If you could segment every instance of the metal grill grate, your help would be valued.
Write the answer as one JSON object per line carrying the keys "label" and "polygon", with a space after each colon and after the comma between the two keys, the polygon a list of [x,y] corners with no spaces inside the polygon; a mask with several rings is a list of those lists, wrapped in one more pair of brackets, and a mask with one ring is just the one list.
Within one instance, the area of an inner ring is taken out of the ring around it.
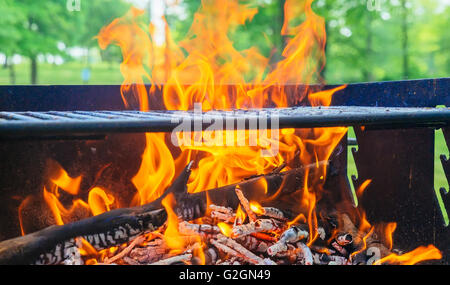
{"label": "metal grill grate", "polygon": [[370,128],[425,127],[444,127],[449,125],[450,119],[450,108],[397,108],[375,107],[352,107],[336,106],[334,107],[299,107],[272,109],[197,112],[191,111],[151,111],[147,112],[133,111],[80,111],[16,112],[0,112],[0,137],[32,137],[105,134],[112,133],[167,132],[174,130],[185,119],[194,131],[199,127],[212,130],[232,127],[234,129],[271,128],[278,118],[278,124],[280,128],[300,128],[346,126],[364,126]]}

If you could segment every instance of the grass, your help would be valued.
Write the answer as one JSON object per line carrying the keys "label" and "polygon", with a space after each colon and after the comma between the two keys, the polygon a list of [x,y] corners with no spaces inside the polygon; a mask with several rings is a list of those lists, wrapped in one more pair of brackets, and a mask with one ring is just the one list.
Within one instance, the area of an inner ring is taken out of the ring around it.
{"label": "grass", "polygon": [[[45,63],[38,63],[38,84],[51,85],[78,85],[83,84],[81,75],[83,69],[86,65],[80,62],[69,62],[62,65],[56,65]],[[121,84],[123,80],[118,63],[113,64],[105,63],[97,63],[91,65],[91,78],[87,84],[101,84],[105,85],[116,84]],[[30,84],[30,67],[29,63],[25,62],[15,66],[16,80],[16,85],[26,85]],[[0,67],[0,85],[10,85],[9,70],[4,68]]]}

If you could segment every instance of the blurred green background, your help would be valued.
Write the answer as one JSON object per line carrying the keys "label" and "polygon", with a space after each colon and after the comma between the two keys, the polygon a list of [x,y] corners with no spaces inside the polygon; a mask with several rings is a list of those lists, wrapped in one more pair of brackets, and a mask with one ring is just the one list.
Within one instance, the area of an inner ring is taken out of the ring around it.
{"label": "blurred green background", "polygon": [[[113,46],[104,51],[99,49],[95,37],[103,26],[107,25],[115,18],[123,16],[132,4],[145,9],[149,20],[157,21],[159,16],[165,15],[171,28],[173,37],[178,41],[185,36],[193,19],[193,15],[200,5],[201,0],[80,0],[80,11],[69,11],[66,4],[72,0],[0,0],[0,65],[0,84],[120,84],[122,80],[119,70],[119,64],[122,60],[120,50]],[[313,4],[314,11],[325,18],[328,39],[326,49],[327,65],[322,75],[328,83],[340,83],[425,78],[447,77],[450,73],[450,0],[316,0]],[[283,20],[283,10],[284,0],[247,0],[242,2],[258,7],[259,12],[253,20],[240,27],[229,35],[238,50],[256,45],[264,55],[279,54],[283,45],[280,33]],[[84,67],[89,67],[91,72],[88,80],[83,80],[81,74]]]}

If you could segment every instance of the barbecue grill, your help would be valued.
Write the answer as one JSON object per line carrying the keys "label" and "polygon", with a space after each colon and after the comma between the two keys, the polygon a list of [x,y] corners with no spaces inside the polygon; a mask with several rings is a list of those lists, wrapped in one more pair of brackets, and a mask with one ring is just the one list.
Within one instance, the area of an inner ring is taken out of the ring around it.
{"label": "barbecue grill", "polygon": [[[120,86],[0,86],[0,153],[3,158],[0,173],[2,188],[0,207],[1,215],[0,224],[3,235],[0,240],[18,236],[16,208],[9,205],[12,196],[25,194],[36,185],[42,185],[42,166],[47,157],[64,154],[69,149],[84,152],[85,141],[110,139],[119,136],[136,136],[128,133],[157,132],[170,132],[177,126],[179,119],[190,118],[193,126],[199,123],[204,130],[219,120],[223,122],[231,118],[235,127],[252,128],[251,120],[278,118],[279,128],[301,128],[343,126],[354,126],[358,148],[351,149],[359,176],[347,179],[347,162],[348,140],[345,136],[335,151],[327,184],[331,188],[336,188],[340,199],[352,199],[352,186],[356,190],[366,179],[372,179],[370,189],[360,202],[366,211],[368,220],[375,222],[397,221],[398,226],[394,236],[395,242],[406,250],[425,244],[433,244],[443,252],[444,257],[441,262],[448,263],[450,255],[450,231],[444,217],[450,208],[450,197],[443,188],[434,190],[435,131],[441,128],[448,146],[450,142],[450,109],[435,106],[450,106],[450,78],[351,84],[333,96],[332,107],[311,107],[305,102],[299,102],[298,106],[281,109],[242,110],[232,111],[211,111],[202,113],[175,111],[157,111],[143,112],[124,109],[120,96]],[[441,154],[441,161],[446,177],[450,179],[450,162],[446,154]],[[336,86],[312,86],[313,89],[330,89]],[[304,87],[292,86],[293,89]]]}
{"label": "barbecue grill", "polygon": [[58,111],[40,112],[0,112],[1,125],[0,132],[3,138],[34,137],[41,137],[76,134],[84,134],[105,135],[109,133],[136,132],[169,132],[174,130],[181,120],[190,119],[192,130],[198,123],[203,129],[225,129],[227,124],[248,129],[252,128],[262,128],[257,124],[250,124],[262,120],[269,123],[267,127],[271,127],[271,118],[276,118],[280,128],[303,128],[349,126],[361,126],[373,128],[430,127],[440,128],[448,125],[450,118],[450,110],[445,108],[398,108],[345,106],[347,107],[301,107],[236,111],[213,111],[197,114],[193,112],[171,111],[152,111],[148,112],[130,111],[70,111],[62,112]]}

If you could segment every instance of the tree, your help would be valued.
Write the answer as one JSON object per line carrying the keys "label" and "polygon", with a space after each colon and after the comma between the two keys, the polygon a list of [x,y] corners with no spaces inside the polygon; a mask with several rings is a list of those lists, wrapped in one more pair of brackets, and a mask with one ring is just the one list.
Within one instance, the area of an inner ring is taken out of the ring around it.
{"label": "tree", "polygon": [[409,77],[409,65],[408,44],[409,46],[408,37],[408,15],[409,17],[408,1],[404,0],[401,0],[401,36],[402,34],[401,40],[402,44],[403,70],[403,78],[406,79]]}
{"label": "tree", "polygon": [[58,54],[62,52],[58,49],[58,43],[65,42],[70,38],[71,34],[76,32],[70,24],[70,18],[65,4],[60,1],[56,0],[36,1],[32,0],[14,1],[14,4],[23,14],[23,21],[16,23],[15,27],[20,33],[20,38],[17,43],[15,52],[23,55],[29,58],[31,63],[31,84],[37,84],[38,80],[38,63],[37,59],[39,54]]}
{"label": "tree", "polygon": [[[78,28],[77,34],[72,39],[69,45],[72,46],[80,46],[86,48],[86,54],[88,55],[91,48],[97,48],[98,44],[95,38],[103,26],[107,25],[115,19],[124,15],[130,7],[130,3],[120,0],[96,0],[94,1],[83,1],[80,12],[76,13],[75,18]],[[121,58],[121,54],[119,48],[113,46],[105,50],[100,51],[102,59],[110,62]],[[87,64],[89,64],[89,60],[87,56]]]}
{"label": "tree", "polygon": [[11,61],[11,57],[19,50],[18,42],[21,36],[20,27],[19,25],[25,20],[25,16],[21,9],[14,5],[14,0],[0,0],[0,11],[2,11],[2,17],[0,17],[0,27],[7,27],[0,29],[0,53],[3,53],[5,56],[5,67],[9,69],[10,80],[11,84],[15,84],[15,74],[14,65]]}
{"label": "tree", "polygon": [[[123,1],[104,0],[88,1],[82,1],[81,11],[69,11],[66,6],[66,1],[56,0],[37,1],[33,0],[23,0],[19,1],[9,0],[0,0],[0,6],[2,13],[0,20],[1,29],[0,34],[0,52],[9,57],[15,54],[20,54],[30,59],[30,84],[38,84],[38,56],[50,54],[55,55],[64,55],[65,51],[57,47],[62,44],[67,47],[81,46],[88,48],[98,46],[95,37],[102,27],[126,12],[130,4]],[[120,58],[120,53],[108,50],[103,53],[103,59]],[[9,63],[11,82],[14,85],[14,72],[13,65]]]}

